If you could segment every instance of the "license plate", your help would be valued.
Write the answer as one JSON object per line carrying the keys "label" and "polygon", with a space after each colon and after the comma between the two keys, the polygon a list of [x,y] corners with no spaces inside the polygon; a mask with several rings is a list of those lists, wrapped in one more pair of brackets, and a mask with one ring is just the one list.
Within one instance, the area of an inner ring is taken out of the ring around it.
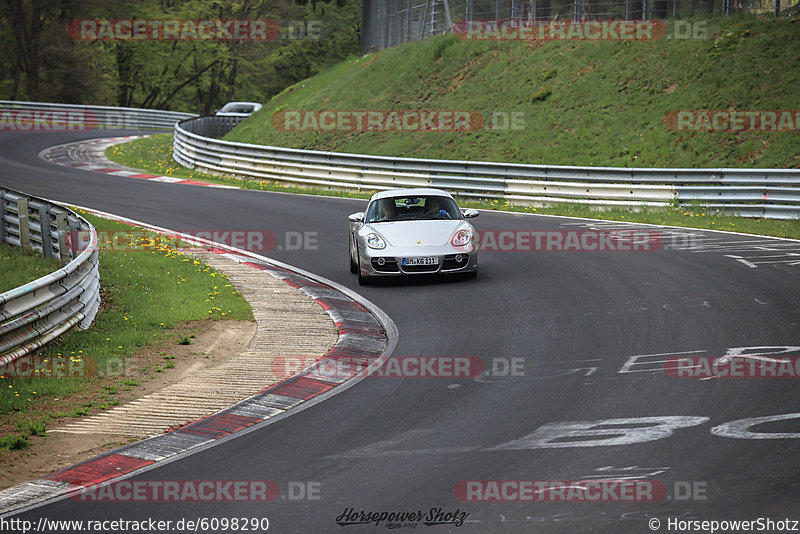
{"label": "license plate", "polygon": [[402,265],[406,266],[429,265],[438,265],[439,262],[438,257],[421,257],[417,258],[402,258]]}

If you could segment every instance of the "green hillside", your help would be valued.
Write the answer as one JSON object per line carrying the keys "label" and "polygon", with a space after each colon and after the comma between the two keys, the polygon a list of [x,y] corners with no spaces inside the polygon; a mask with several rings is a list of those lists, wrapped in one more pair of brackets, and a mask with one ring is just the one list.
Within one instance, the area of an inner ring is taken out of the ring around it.
{"label": "green hillside", "polygon": [[[229,140],[291,147],[400,156],[572,165],[651,167],[749,167],[800,168],[800,132],[741,131],[737,132],[675,131],[668,128],[664,117],[670,112],[700,110],[770,111],[800,109],[800,19],[761,19],[751,16],[737,16],[707,23],[708,35],[703,39],[664,39],[653,41],[473,41],[447,35],[345,61],[284,91],[225,138]],[[526,128],[451,132],[374,131],[370,132],[287,132],[276,129],[271,122],[283,112],[301,110],[448,110],[480,112],[487,124],[496,112],[524,114]]]}

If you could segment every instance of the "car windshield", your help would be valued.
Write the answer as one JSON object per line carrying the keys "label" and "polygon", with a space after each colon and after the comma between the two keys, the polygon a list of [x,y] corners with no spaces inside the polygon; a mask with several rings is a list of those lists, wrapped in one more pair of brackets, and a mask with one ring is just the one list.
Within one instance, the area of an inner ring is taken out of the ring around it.
{"label": "car windshield", "polygon": [[369,223],[389,222],[411,220],[438,220],[459,219],[464,218],[452,198],[441,196],[418,196],[416,197],[396,197],[379,199],[372,202],[368,208],[366,220]]}

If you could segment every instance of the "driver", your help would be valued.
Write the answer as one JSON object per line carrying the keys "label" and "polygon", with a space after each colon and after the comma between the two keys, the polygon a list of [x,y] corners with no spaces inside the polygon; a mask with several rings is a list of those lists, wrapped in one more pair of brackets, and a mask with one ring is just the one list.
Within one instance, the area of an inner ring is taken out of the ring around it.
{"label": "driver", "polygon": [[434,197],[428,197],[426,204],[426,215],[436,217],[447,218],[451,218],[450,213],[442,207],[440,202],[438,198]]}
{"label": "driver", "polygon": [[385,221],[392,220],[397,218],[397,210],[394,199],[386,199],[381,202],[379,206],[379,221]]}

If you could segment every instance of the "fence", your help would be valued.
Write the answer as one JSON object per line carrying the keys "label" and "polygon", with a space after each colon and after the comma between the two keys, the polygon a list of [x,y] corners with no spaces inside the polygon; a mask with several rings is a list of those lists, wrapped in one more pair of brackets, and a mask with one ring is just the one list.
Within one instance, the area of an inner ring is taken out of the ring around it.
{"label": "fence", "polygon": [[22,286],[0,294],[0,367],[35,350],[76,326],[82,329],[89,329],[100,303],[99,269],[96,232],[90,223],[72,211],[38,198],[28,196],[23,193],[7,189],[0,189],[0,244],[32,249],[47,257],[56,257],[65,265],[54,272]]}
{"label": "fence", "polygon": [[[734,12],[760,12],[769,11],[778,17],[781,12],[781,0],[658,0],[362,0],[361,49],[362,54],[398,45],[405,42],[418,41],[430,36],[453,31],[455,26],[461,21],[496,21],[507,20],[531,23],[543,23],[551,21],[618,19],[631,20],[676,18],[704,13],[711,15],[729,15]],[[793,0],[784,0],[784,7],[790,5]]]}
{"label": "fence", "polygon": [[50,131],[54,130],[71,131],[102,129],[158,129],[169,130],[173,128],[176,122],[197,116],[195,114],[146,109],[80,105],[0,100],[0,131],[12,129],[22,131]]}
{"label": "fence", "polygon": [[697,202],[710,209],[716,209],[742,216],[787,219],[800,218],[800,171],[775,169],[661,169],[559,166],[467,161],[402,158],[304,150],[228,142],[205,135],[208,131],[227,132],[226,128],[211,126],[216,117],[203,117],[180,122],[175,127],[173,158],[182,165],[211,172],[287,182],[300,185],[355,190],[377,190],[401,187],[434,187],[448,190],[462,197],[501,199],[513,204],[545,205],[556,203],[580,203],[603,207],[628,207],[686,205]]}

